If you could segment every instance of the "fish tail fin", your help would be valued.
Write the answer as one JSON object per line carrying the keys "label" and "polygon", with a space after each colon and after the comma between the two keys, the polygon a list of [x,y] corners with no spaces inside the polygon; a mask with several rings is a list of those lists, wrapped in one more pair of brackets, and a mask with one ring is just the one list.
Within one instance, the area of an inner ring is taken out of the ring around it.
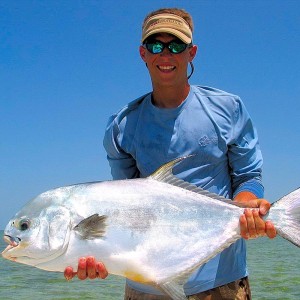
{"label": "fish tail fin", "polygon": [[267,219],[272,221],[276,229],[278,234],[287,240],[299,247],[300,247],[300,188],[283,197],[272,205]]}

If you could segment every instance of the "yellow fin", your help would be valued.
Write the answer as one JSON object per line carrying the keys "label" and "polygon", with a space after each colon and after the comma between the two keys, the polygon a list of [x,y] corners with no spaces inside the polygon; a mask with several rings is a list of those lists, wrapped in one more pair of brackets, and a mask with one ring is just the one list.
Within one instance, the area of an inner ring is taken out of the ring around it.
{"label": "yellow fin", "polygon": [[143,283],[149,283],[149,279],[146,278],[141,274],[131,271],[125,271],[124,274],[125,277],[136,282]]}

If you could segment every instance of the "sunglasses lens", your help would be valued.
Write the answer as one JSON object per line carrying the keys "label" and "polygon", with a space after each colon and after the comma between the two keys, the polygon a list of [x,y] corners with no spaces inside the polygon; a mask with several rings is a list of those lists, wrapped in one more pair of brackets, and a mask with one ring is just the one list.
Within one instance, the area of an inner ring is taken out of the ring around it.
{"label": "sunglasses lens", "polygon": [[157,41],[158,42],[150,43],[146,43],[146,47],[148,50],[149,51],[153,54],[157,54],[162,52],[164,48],[164,45],[161,43]]}
{"label": "sunglasses lens", "polygon": [[177,54],[182,52],[186,49],[187,45],[183,43],[173,42],[171,42],[168,47],[171,52],[172,53]]}

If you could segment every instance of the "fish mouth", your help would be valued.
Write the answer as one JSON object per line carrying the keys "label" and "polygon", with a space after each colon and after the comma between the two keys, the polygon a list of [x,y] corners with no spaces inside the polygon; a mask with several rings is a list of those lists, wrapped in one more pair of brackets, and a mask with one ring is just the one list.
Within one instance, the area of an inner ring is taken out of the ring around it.
{"label": "fish mouth", "polygon": [[10,245],[9,246],[13,247],[17,247],[19,244],[21,240],[21,239],[17,237],[13,237],[8,235],[4,235],[3,238],[6,243]]}
{"label": "fish mouth", "polygon": [[16,237],[17,238],[8,235],[4,235],[3,237],[4,241],[9,245],[2,251],[4,252],[1,253],[4,258],[14,261],[16,261],[17,258],[10,255],[9,252],[10,250],[15,248],[18,247],[21,240],[20,238]]}

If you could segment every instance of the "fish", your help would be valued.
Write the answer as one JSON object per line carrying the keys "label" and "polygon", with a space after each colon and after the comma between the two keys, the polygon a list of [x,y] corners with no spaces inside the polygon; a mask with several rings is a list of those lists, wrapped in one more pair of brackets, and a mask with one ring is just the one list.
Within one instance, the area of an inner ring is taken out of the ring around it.
{"label": "fish", "polygon": [[[241,238],[239,220],[245,208],[233,201],[207,191],[176,177],[173,173],[173,167],[189,157],[180,157],[165,164],[148,177],[123,180],[115,180],[77,184],[56,188],[45,192],[28,202],[8,223],[4,232],[4,239],[8,244],[2,253],[3,258],[47,271],[62,272],[69,266],[77,269],[78,259],[83,256],[93,256],[104,263],[109,273],[125,277],[138,282],[152,285],[175,300],[186,299],[183,286],[193,272],[223,250]],[[279,235],[300,247],[300,189],[297,189],[274,203],[264,219],[272,221]]]}

